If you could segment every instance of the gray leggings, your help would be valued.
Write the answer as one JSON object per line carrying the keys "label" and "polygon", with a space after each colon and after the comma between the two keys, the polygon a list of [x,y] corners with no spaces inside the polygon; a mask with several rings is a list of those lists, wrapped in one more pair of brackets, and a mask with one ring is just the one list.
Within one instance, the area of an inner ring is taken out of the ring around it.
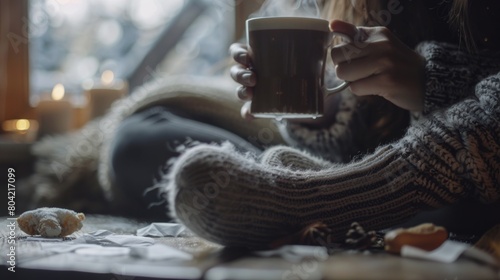
{"label": "gray leggings", "polygon": [[144,213],[137,213],[141,216],[145,215],[149,217],[165,217],[166,209],[166,203],[159,203],[161,199],[158,190],[145,191],[154,185],[154,181],[160,179],[161,175],[166,172],[167,162],[179,155],[178,146],[195,141],[205,143],[220,143],[226,141],[233,143],[238,150],[249,151],[259,154],[261,150],[239,136],[217,127],[204,123],[177,116],[166,108],[158,106],[135,114],[124,120],[120,125],[111,150],[112,177],[116,185],[123,191],[126,196],[142,205],[141,209],[144,209]]}

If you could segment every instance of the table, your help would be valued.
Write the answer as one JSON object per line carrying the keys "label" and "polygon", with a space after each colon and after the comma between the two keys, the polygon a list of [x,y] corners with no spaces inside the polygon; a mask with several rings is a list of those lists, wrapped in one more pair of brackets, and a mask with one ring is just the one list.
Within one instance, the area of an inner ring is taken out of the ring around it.
{"label": "table", "polygon": [[[115,257],[103,256],[82,256],[72,252],[56,254],[44,251],[40,241],[28,241],[26,235],[18,230],[16,246],[16,278],[12,278],[13,273],[8,271],[6,267],[8,243],[7,221],[4,217],[1,221],[0,247],[3,253],[0,257],[2,264],[0,275],[1,279],[101,279],[110,280],[165,279],[333,279],[458,279],[500,279],[500,270],[468,259],[460,259],[452,265],[416,259],[404,258],[381,251],[363,252],[348,250],[339,251],[329,255],[312,254],[308,257],[292,259],[277,255],[264,257],[248,251],[236,248],[225,248],[194,236],[155,238],[155,243],[167,245],[196,256],[191,260],[163,260],[155,261],[139,259],[128,255]],[[145,222],[118,217],[95,215],[87,215],[83,229],[72,235],[68,240],[96,230],[108,230],[117,234],[134,235],[137,229],[149,224]],[[320,247],[310,247],[311,252],[322,252]]]}

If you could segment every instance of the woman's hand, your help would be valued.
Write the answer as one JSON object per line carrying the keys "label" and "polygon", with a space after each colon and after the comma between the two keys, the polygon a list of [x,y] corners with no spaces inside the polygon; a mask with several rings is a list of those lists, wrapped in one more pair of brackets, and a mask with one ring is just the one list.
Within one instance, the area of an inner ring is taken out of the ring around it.
{"label": "woman's hand", "polygon": [[241,85],[237,90],[237,95],[240,100],[246,101],[241,110],[242,117],[246,119],[254,119],[250,112],[250,106],[253,95],[253,88],[256,83],[256,76],[254,72],[250,70],[251,60],[247,46],[243,44],[239,43],[235,43],[230,46],[230,54],[237,63],[237,64],[231,67],[230,72],[231,76],[235,81]]}
{"label": "woman's hand", "polygon": [[379,95],[401,108],[413,111],[419,111],[423,110],[424,76],[425,59],[402,43],[386,27],[358,27],[342,21],[335,20],[330,23],[330,28],[334,31],[344,33],[355,39],[351,43],[335,46],[332,50],[331,54],[336,67],[336,73],[339,79],[351,82],[349,88],[351,92],[358,96],[371,95]]}

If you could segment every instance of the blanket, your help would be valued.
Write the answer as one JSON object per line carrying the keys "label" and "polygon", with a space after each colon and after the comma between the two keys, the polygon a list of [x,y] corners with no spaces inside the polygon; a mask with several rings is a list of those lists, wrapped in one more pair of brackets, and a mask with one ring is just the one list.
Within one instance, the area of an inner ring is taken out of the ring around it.
{"label": "blanket", "polygon": [[236,84],[227,77],[208,77],[172,76],[146,83],[129,95],[115,102],[105,116],[91,121],[82,128],[69,134],[45,137],[33,145],[32,152],[36,158],[34,174],[20,185],[22,205],[29,209],[46,206],[67,208],[88,213],[131,215],[137,212],[139,205],[124,196],[119,187],[114,184],[110,175],[110,144],[113,140],[120,122],[136,112],[158,105],[174,108],[193,119],[202,121],[230,131],[258,146],[264,147],[285,143],[274,122],[266,119],[247,121],[240,117],[241,103],[235,95]]}

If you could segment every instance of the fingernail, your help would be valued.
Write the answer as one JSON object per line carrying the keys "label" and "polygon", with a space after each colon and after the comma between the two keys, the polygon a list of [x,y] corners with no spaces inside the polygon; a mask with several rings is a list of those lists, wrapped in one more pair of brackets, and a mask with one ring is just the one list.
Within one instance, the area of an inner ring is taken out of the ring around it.
{"label": "fingernail", "polygon": [[238,98],[242,100],[246,100],[248,96],[245,91],[245,87],[243,86],[239,86],[237,89],[237,94]]}
{"label": "fingernail", "polygon": [[241,115],[245,120],[250,121],[254,119],[254,117],[251,113],[250,109],[251,105],[251,102],[246,102],[241,108],[241,112],[240,110]]}
{"label": "fingernail", "polygon": [[252,72],[247,72],[242,75],[242,80],[245,85],[252,86],[255,84],[255,77]]}
{"label": "fingernail", "polygon": [[248,82],[249,81],[250,81],[252,75],[250,74],[252,73],[245,73],[242,75],[242,79]]}
{"label": "fingernail", "polygon": [[246,63],[246,58],[247,54],[245,53],[239,53],[237,57],[240,62],[242,62]]}

